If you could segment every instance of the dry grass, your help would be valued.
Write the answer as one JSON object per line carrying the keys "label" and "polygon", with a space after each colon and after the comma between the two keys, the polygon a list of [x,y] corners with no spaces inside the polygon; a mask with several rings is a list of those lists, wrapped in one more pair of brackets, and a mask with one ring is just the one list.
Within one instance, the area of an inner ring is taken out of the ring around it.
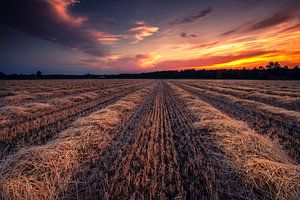
{"label": "dry grass", "polygon": [[103,108],[105,109],[102,109],[96,113],[84,118],[77,120],[76,125],[77,127],[92,126],[98,126],[102,128],[102,129],[106,129],[110,127],[114,126],[119,123],[120,119],[120,113],[114,110],[107,108]]}
{"label": "dry grass", "polygon": [[78,157],[77,150],[78,141],[74,141],[74,137],[73,140],[56,141],[45,146],[21,150],[15,155],[7,159],[2,172],[1,185],[4,199],[58,199],[58,194],[63,190],[65,185],[71,180],[72,172],[79,165],[76,161]]}
{"label": "dry grass", "polygon": [[38,112],[44,112],[50,109],[51,109],[52,105],[45,103],[28,103],[30,104],[25,104],[21,106],[5,106],[1,108],[0,113],[0,114],[11,118],[15,118],[29,116],[33,113]]}
{"label": "dry grass", "polygon": [[86,98],[84,96],[78,95],[80,96],[75,95],[73,96],[67,97],[66,99],[73,102],[79,102],[84,100]]}
{"label": "dry grass", "polygon": [[299,199],[300,191],[299,185],[300,175],[300,170],[299,166],[277,162],[274,162],[267,159],[251,158],[247,159],[243,166],[246,172],[247,176],[247,180],[256,188],[263,188],[263,191],[267,191],[266,193],[270,199],[284,199],[288,200],[295,199]]}
{"label": "dry grass", "polygon": [[187,104],[189,109],[198,117],[198,122],[194,123],[196,128],[209,131],[218,143],[220,148],[224,150],[228,157],[239,171],[242,178],[246,183],[250,183],[256,189],[261,192],[262,195],[271,199],[298,199],[300,192],[300,167],[291,161],[279,145],[274,143],[268,138],[253,131],[245,124],[239,121],[232,119],[206,103],[194,97],[185,91],[175,86],[172,86],[179,95],[179,98]]}
{"label": "dry grass", "polygon": [[[247,92],[245,91],[237,90],[233,88],[224,87],[224,86],[219,83],[215,83],[211,85],[207,85],[207,83],[199,81],[198,82],[184,81],[185,84],[204,90],[203,92],[212,92],[229,95],[245,100],[245,99],[257,101],[265,104],[283,108],[285,109],[299,111],[300,99],[300,98],[283,95],[272,95],[260,92],[258,92],[257,88]],[[273,89],[270,90],[273,91]]]}
{"label": "dry grass", "polygon": [[2,126],[7,124],[11,121],[4,115],[4,117],[1,112],[0,117],[0,126]]}
{"label": "dry grass", "polygon": [[[87,92],[78,94],[81,101],[74,102],[69,100],[69,98],[77,98],[77,95],[71,95],[60,98],[49,99],[39,99],[39,102],[47,102],[47,104],[43,103],[23,103],[21,107],[24,107],[24,112],[19,115],[16,115],[8,111],[0,110],[0,117],[2,124],[0,124],[2,129],[0,135],[0,141],[5,143],[2,148],[9,149],[9,152],[0,153],[0,158],[8,156],[12,152],[23,147],[28,147],[34,145],[44,144],[49,140],[54,137],[61,131],[67,128],[79,117],[87,116],[93,112],[94,112],[134,91],[136,91],[146,85],[144,81],[140,81],[134,84],[124,85],[119,87],[115,86],[105,89],[111,93],[110,95],[103,95],[101,89],[99,89],[100,93],[98,94],[97,99],[91,99],[95,97],[95,93]],[[115,90],[114,94],[110,92]],[[129,88],[125,90],[124,88]]]}
{"label": "dry grass", "polygon": [[265,137],[252,132],[245,131],[238,134],[232,134],[232,132],[221,132],[217,133],[217,137],[220,142],[220,146],[225,150],[241,171],[245,177],[247,182],[259,189],[267,196],[271,199],[298,199],[300,190],[300,167],[292,162],[278,146]]}
{"label": "dry grass", "polygon": [[12,96],[8,96],[4,98],[6,102],[7,101],[17,101],[26,100],[35,99],[36,97],[30,94],[16,94]]}
{"label": "dry grass", "polygon": [[44,111],[52,107],[50,106],[52,105],[45,103],[29,103],[29,104],[24,106],[31,112]]}
{"label": "dry grass", "polygon": [[[151,86],[138,90],[148,84],[143,81],[101,81],[95,80],[63,81],[38,81],[4,82],[14,96],[8,96],[0,110],[0,199],[79,199],[188,199],[264,199],[295,200],[300,198],[300,167],[293,155],[289,157],[286,153],[290,151],[297,152],[298,147],[293,144],[282,150],[282,140],[271,140],[271,134],[279,135],[283,129],[290,128],[289,139],[284,142],[297,141],[297,123],[300,119],[299,112],[274,106],[267,102],[278,94],[266,93],[278,86],[271,82],[239,82],[241,86],[236,86],[234,81],[229,81],[226,88],[222,81],[208,81],[200,82],[184,81],[166,84],[162,81],[158,81],[155,88]],[[276,125],[271,127],[275,132],[262,131],[259,125],[266,124],[266,120]],[[293,83],[291,87],[284,83],[280,83],[277,89],[286,88],[292,91],[297,91],[298,83]],[[283,97],[282,105],[287,105],[298,97],[294,95],[287,98]],[[239,121],[229,117],[227,113],[244,121]],[[252,126],[251,120],[260,123],[256,126]],[[23,94],[34,98],[20,98]],[[187,86],[200,84],[201,88]],[[239,95],[237,90],[242,90],[244,96]],[[245,122],[249,123],[257,132],[250,128]],[[18,146],[11,151],[15,141]]]}
{"label": "dry grass", "polygon": [[[72,177],[76,171],[80,171],[81,162],[85,162],[81,158],[96,158],[100,150],[107,146],[112,138],[112,130],[115,130],[121,119],[127,118],[137,107],[151,90],[149,87],[127,96],[118,102],[87,117],[79,120],[74,123],[73,127],[61,133],[58,138],[45,145],[21,150],[17,153],[8,157],[1,170],[0,181],[1,194],[6,199],[59,199],[66,189],[68,185],[72,182]],[[97,150],[93,151],[91,147],[93,147]],[[81,155],[83,152],[86,156]]]}
{"label": "dry grass", "polygon": [[54,98],[50,100],[49,99],[48,103],[56,106],[69,106],[73,104],[74,103],[70,100],[66,98]]}
{"label": "dry grass", "polygon": [[85,93],[79,95],[85,98],[91,100],[97,99],[98,98],[98,94],[94,92],[89,92]]}
{"label": "dry grass", "polygon": [[283,147],[286,151],[295,161],[300,162],[299,152],[300,148],[300,141],[298,135],[299,135],[300,113],[296,111],[288,110],[283,108],[277,107],[252,100],[249,100],[235,97],[235,96],[224,93],[215,92],[207,90],[199,89],[195,87],[182,85],[183,87],[202,99],[210,102],[210,104],[223,111],[236,118],[244,121],[248,123],[249,125],[262,134],[268,135],[271,139],[278,140]]}
{"label": "dry grass", "polygon": [[1,112],[3,112],[8,115],[24,116],[25,116],[27,113],[28,115],[27,110],[24,106],[6,106],[2,108],[1,107]]}

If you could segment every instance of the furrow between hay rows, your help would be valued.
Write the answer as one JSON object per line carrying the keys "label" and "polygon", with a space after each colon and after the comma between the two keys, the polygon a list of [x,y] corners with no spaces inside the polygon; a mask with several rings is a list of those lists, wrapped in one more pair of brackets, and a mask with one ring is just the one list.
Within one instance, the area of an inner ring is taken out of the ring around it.
{"label": "furrow between hay rows", "polygon": [[[185,173],[187,185],[190,185],[191,195],[189,198],[196,199],[234,199],[242,197],[240,196],[246,197],[248,191],[244,189],[249,189],[249,186],[245,185],[245,188],[239,190],[235,188],[239,183],[239,178],[236,173],[236,171],[227,160],[225,160],[221,150],[206,131],[195,129],[194,124],[197,120],[197,118],[190,110],[186,109],[187,105],[181,99],[181,94],[172,89],[172,85],[167,81],[168,91],[172,91],[169,98],[174,100],[172,101],[168,101],[168,106],[174,111],[170,113],[170,118],[174,121],[171,123],[176,131],[174,136],[177,149],[181,157],[182,169],[184,175]],[[197,195],[198,189],[194,186],[196,182],[199,187],[205,187],[210,197],[202,197]],[[227,174],[223,172],[231,172]],[[182,117],[177,118],[178,115]],[[254,195],[250,196],[254,198]]]}
{"label": "furrow between hay rows", "polygon": [[164,91],[165,101],[166,107],[168,111],[167,115],[168,121],[173,132],[172,135],[175,147],[178,154],[178,160],[181,174],[182,174],[184,185],[187,191],[186,199],[218,199],[219,195],[216,190],[214,177],[214,171],[210,168],[210,164],[205,154],[205,150],[202,146],[201,141],[197,140],[196,135],[198,134],[192,125],[194,120],[188,113],[186,109],[176,100],[174,95],[170,92],[170,88],[164,83],[166,89]]}
{"label": "furrow between hay rows", "polygon": [[278,145],[270,140],[267,136],[264,136],[250,129],[245,123],[235,120],[211,106],[211,105],[200,99],[193,94],[179,87],[172,83],[168,83],[177,95],[178,99],[185,104],[187,109],[193,114],[196,119],[195,128],[204,134],[201,137],[203,144],[215,142],[215,147],[208,145],[205,153],[212,155],[207,159],[211,161],[213,167],[219,167],[219,170],[215,170],[218,179],[222,184],[226,183],[227,187],[234,186],[229,191],[233,195],[231,198],[220,196],[221,198],[228,199],[279,199],[283,200],[292,199],[298,199],[300,192],[300,166],[294,163]]}
{"label": "furrow between hay rows", "polygon": [[[89,182],[80,181],[84,185],[73,186],[73,192],[77,188],[84,188],[83,191],[79,191],[84,197],[93,198],[101,197],[103,199],[141,199],[145,198],[178,199],[194,198],[203,199],[217,199],[211,187],[209,177],[203,177],[209,174],[205,167],[205,160],[200,149],[194,143],[186,151],[185,147],[191,140],[185,140],[182,135],[184,132],[188,136],[192,131],[192,123],[186,119],[180,119],[185,116],[179,108],[175,108],[174,116],[174,100],[168,92],[165,84],[160,83],[157,92],[153,93],[153,98],[141,106],[141,113],[137,113],[136,117],[121,134],[117,134],[117,138],[113,139],[107,150],[100,156],[100,160],[94,164],[88,177]],[[70,193],[76,196],[77,191]],[[176,140],[181,137],[181,141]],[[178,144],[182,147],[177,148]],[[182,152],[185,149],[186,153]]]}
{"label": "furrow between hay rows", "polygon": [[135,87],[131,87],[126,91],[115,93],[108,96],[103,96],[99,99],[92,101],[87,102],[81,105],[78,105],[69,109],[60,110],[60,111],[46,115],[40,118],[19,124],[11,127],[7,127],[2,130],[0,144],[0,160],[3,159],[10,154],[23,147],[27,146],[43,144],[52,138],[56,136],[57,133],[68,128],[74,121],[80,117],[88,116],[90,114],[100,109],[117,101],[123,97],[127,95],[136,91],[145,86],[145,84]]}
{"label": "furrow between hay rows", "polygon": [[152,108],[153,102],[157,92],[157,86],[153,91],[140,106],[138,110],[134,114],[129,122],[123,123],[122,127],[115,136],[108,146],[108,148],[103,151],[96,161],[95,160],[93,165],[87,168],[89,173],[85,172],[89,176],[81,176],[88,181],[82,182],[84,190],[79,192],[81,197],[87,196],[92,199],[97,199],[97,197],[101,197],[103,199],[108,198],[109,193],[114,193],[110,189],[111,184],[111,179],[116,169],[122,167],[118,164],[119,160],[126,156],[126,152],[135,136],[134,131],[140,124],[148,115]]}
{"label": "furrow between hay rows", "polygon": [[150,110],[148,113],[138,126],[132,131],[132,138],[129,146],[127,146],[126,150],[115,165],[120,167],[116,170],[114,166],[109,170],[114,172],[108,182],[108,187],[109,189],[106,197],[110,199],[122,199],[126,198],[139,199],[149,198],[158,199],[175,199],[173,198],[181,199],[185,198],[186,193],[179,168],[179,164],[177,160],[177,153],[174,146],[174,142],[172,136],[172,131],[169,125],[168,120],[166,115],[168,111],[165,107],[165,99],[163,95],[163,86],[160,82],[160,86],[153,102]]}
{"label": "furrow between hay rows", "polygon": [[265,106],[260,103],[251,101],[243,100],[234,97],[230,95],[221,94],[213,92],[204,92],[194,87],[185,85],[181,83],[175,83],[180,87],[192,93],[198,97],[226,113],[230,116],[238,120],[244,121],[252,128],[260,133],[265,134],[275,140],[278,140],[281,145],[283,146],[286,151],[295,161],[300,162],[300,131],[300,120],[299,113],[291,113],[278,108]]}
{"label": "furrow between hay rows", "polygon": [[[131,94],[130,94],[113,104],[87,117],[81,118],[74,123],[70,129],[60,133],[58,138],[44,145],[21,150],[15,154],[8,157],[1,168],[0,181],[0,189],[2,197],[6,199],[60,199],[61,195],[65,193],[68,186],[73,180],[73,175],[82,170],[80,167],[86,162],[93,162],[92,158],[97,158],[98,153],[107,148],[123,121],[128,121],[130,117],[144,100],[152,91],[154,86],[152,85]],[[86,158],[91,160],[86,161]]]}

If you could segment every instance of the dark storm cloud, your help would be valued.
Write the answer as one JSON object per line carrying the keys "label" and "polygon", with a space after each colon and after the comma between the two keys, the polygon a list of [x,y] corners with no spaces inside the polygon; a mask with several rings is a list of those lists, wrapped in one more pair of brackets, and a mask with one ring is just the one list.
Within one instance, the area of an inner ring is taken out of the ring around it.
{"label": "dark storm cloud", "polygon": [[172,25],[181,24],[189,23],[192,23],[199,19],[200,19],[206,16],[212,12],[212,8],[210,7],[209,7],[206,9],[201,11],[197,14],[189,16],[188,16],[178,19],[175,20],[169,23]]}
{"label": "dark storm cloud", "polygon": [[291,13],[286,13],[280,12],[278,13],[273,14],[275,15],[270,16],[267,18],[257,22],[250,26],[246,31],[253,31],[270,27],[286,22],[292,19],[295,16]]}
{"label": "dark storm cloud", "polygon": [[187,35],[185,32],[183,32],[179,35],[184,38],[188,36]]}
{"label": "dark storm cloud", "polygon": [[186,38],[194,38],[198,36],[195,34],[188,34],[185,32],[183,32],[179,34],[181,36],[179,37]]}
{"label": "dark storm cloud", "polygon": [[295,17],[296,16],[292,13],[284,13],[278,12],[273,15],[259,21],[257,21],[255,22],[250,25],[242,25],[237,28],[232,29],[221,34],[219,35],[222,36],[229,36],[238,33],[242,33],[254,31],[272,27],[294,19]]}
{"label": "dark storm cloud", "polygon": [[221,34],[220,36],[226,36],[234,34],[238,32],[240,30],[238,29],[233,29],[228,31],[227,31]]}
{"label": "dark storm cloud", "polygon": [[81,25],[84,21],[84,17],[70,15],[67,9],[69,5],[75,1],[70,0],[68,1],[45,0],[43,1],[37,0],[2,0],[0,10],[2,16],[0,20],[1,24],[11,27],[30,35],[46,40],[87,53],[92,55],[103,56],[106,52],[103,46],[97,41],[99,35],[94,31],[83,28]]}
{"label": "dark storm cloud", "polygon": [[286,32],[299,29],[300,27],[300,20],[298,23],[283,30],[278,33]]}
{"label": "dark storm cloud", "polygon": [[299,19],[300,14],[299,16],[300,1],[298,2],[293,2],[289,4],[288,4],[283,8],[274,13],[274,14],[270,15],[263,19],[251,22],[250,24],[242,24],[238,27],[225,32],[219,35],[222,36],[227,36],[232,35],[238,33],[243,33],[264,29],[269,28],[298,18]]}

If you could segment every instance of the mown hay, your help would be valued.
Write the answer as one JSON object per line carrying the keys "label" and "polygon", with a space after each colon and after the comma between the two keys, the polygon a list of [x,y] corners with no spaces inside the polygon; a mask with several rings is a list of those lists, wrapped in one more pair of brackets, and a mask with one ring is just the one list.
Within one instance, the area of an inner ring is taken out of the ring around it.
{"label": "mown hay", "polygon": [[55,142],[45,146],[32,148],[27,150],[23,149],[15,155],[10,157],[6,162],[8,166],[1,172],[1,185],[4,199],[58,199],[58,194],[63,190],[65,185],[70,181],[74,168],[78,167],[78,163],[76,163],[76,158],[78,157],[76,149],[77,142],[65,140],[66,141]]}
{"label": "mown hay", "polygon": [[300,188],[299,184],[300,176],[300,167],[295,165],[287,164],[278,162],[274,162],[267,159],[254,158],[250,158],[244,161],[246,162],[242,166],[247,177],[247,181],[251,184],[256,188],[263,188],[264,191],[268,191],[266,193],[270,199],[284,199],[288,200],[293,199],[299,199],[300,193]]}
{"label": "mown hay", "polygon": [[300,167],[291,160],[277,143],[273,142],[266,136],[257,133],[252,130],[244,123],[233,119],[214,108],[209,104],[201,100],[194,97],[184,90],[176,86],[172,85],[171,86],[176,92],[181,100],[186,104],[188,109],[197,117],[197,122],[193,124],[195,128],[206,131],[210,133],[219,146],[225,153],[228,159],[233,162],[241,177],[244,182],[250,184],[254,188],[260,192],[263,198],[287,200],[290,199],[299,199],[300,195]]}
{"label": "mown hay", "polygon": [[25,116],[28,115],[28,109],[25,108],[27,107],[21,106],[6,106],[2,108],[1,111],[2,112],[6,113],[8,115]]}
{"label": "mown hay", "polygon": [[112,132],[118,125],[123,118],[128,118],[151,90],[152,86],[149,87],[127,96],[114,104],[91,115],[85,118],[80,119],[75,122],[71,128],[59,134],[58,138],[45,145],[21,150],[17,153],[8,157],[0,170],[0,197],[7,199],[60,199],[66,191],[68,185],[74,181],[73,176],[75,173],[81,171],[82,162],[88,162],[82,158],[94,160],[101,150],[105,148],[113,137]]}

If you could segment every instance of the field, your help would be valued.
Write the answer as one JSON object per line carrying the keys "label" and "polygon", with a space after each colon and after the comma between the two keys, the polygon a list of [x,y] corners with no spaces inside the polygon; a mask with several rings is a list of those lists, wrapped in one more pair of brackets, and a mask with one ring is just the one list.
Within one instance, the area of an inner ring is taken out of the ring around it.
{"label": "field", "polygon": [[24,80],[20,81],[1,81],[0,104],[0,199],[179,199],[264,199],[295,200],[300,199],[300,81],[253,81],[213,80]]}

